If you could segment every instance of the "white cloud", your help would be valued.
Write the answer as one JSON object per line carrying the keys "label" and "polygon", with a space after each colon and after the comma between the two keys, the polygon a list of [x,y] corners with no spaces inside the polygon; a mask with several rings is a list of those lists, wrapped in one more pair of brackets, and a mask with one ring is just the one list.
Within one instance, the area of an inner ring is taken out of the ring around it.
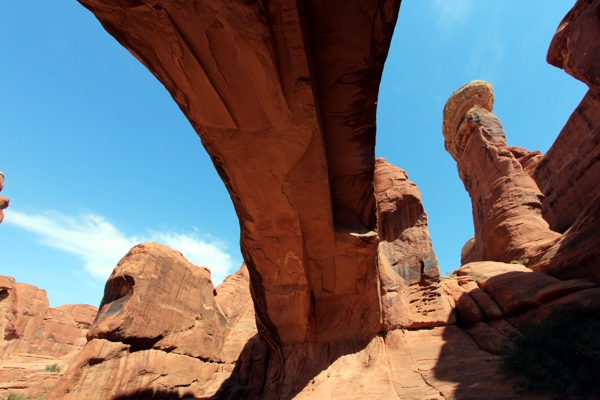
{"label": "white cloud", "polygon": [[473,11],[474,4],[475,4],[473,0],[433,0],[433,7],[438,16],[440,24],[450,27],[457,25],[465,25],[469,20]]}
{"label": "white cloud", "polygon": [[84,262],[84,267],[92,276],[104,279],[108,277],[121,258],[135,245],[144,242],[151,241],[164,244],[181,252],[192,264],[209,267],[215,285],[219,284],[225,277],[233,272],[236,267],[232,258],[225,250],[223,243],[209,237],[203,239],[196,233],[185,233],[150,231],[146,235],[134,236],[128,236],[121,232],[113,225],[100,216],[89,213],[74,217],[66,216],[54,210],[41,215],[31,215],[11,209],[5,211],[6,217],[4,222],[16,225],[39,236],[39,242],[43,244],[66,252],[76,256]]}

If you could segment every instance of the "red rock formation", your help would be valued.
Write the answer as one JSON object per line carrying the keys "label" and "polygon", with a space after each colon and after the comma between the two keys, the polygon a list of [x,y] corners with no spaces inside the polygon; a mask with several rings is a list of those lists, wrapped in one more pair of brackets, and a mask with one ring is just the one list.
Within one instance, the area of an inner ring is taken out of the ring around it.
{"label": "red rock formation", "polygon": [[562,20],[551,42],[547,56],[548,63],[564,70],[570,75],[583,82],[595,93],[600,93],[600,55],[598,51],[600,32],[600,22],[598,15],[600,8],[600,0],[577,0],[573,7]]}
{"label": "red rock formation", "polygon": [[[285,350],[286,368],[290,370],[284,377],[305,375],[305,382],[297,388],[289,382],[279,383],[286,387],[278,395],[274,395],[272,376],[259,374],[264,371],[264,358],[256,351],[253,359],[249,350],[243,360],[243,369],[253,373],[244,375],[244,380],[226,387],[212,398],[219,399],[291,399],[319,399],[340,398],[353,400],[366,399],[449,399],[480,398],[482,393],[491,393],[497,398],[520,398],[512,392],[511,381],[497,374],[499,359],[480,349],[477,343],[463,330],[455,326],[416,330],[392,330],[356,347],[346,343],[318,343],[288,346]],[[325,353],[320,366],[306,362],[316,360],[315,354]]]}
{"label": "red rock formation", "polygon": [[578,0],[560,24],[551,42],[547,56],[548,63],[561,69],[587,85],[589,90],[561,131],[553,145],[544,156],[540,158],[530,173],[545,196],[543,200],[544,216],[553,230],[563,233],[573,224],[586,207],[596,200],[598,181],[600,174],[600,120],[600,54],[599,49],[600,21],[597,16],[600,9],[600,2],[596,0]]}
{"label": "red rock formation", "polygon": [[563,279],[585,279],[600,284],[600,234],[600,192],[592,201],[580,214],[574,224],[535,264],[531,265],[532,269]]}
{"label": "red rock formation", "polygon": [[97,316],[87,335],[88,340],[103,339],[110,341],[127,343],[137,350],[143,350],[152,348],[210,361],[218,361],[223,347],[223,334],[224,316],[219,310],[213,294],[214,288],[210,279],[210,272],[205,268],[194,267],[178,252],[154,243],[146,243],[135,247],[121,260],[107,281],[104,296]]}
{"label": "red rock formation", "polygon": [[594,201],[597,194],[598,176],[600,176],[600,146],[600,100],[596,94],[590,90],[575,110],[563,128],[552,146],[530,173],[545,196],[543,200],[544,212],[544,217],[549,223],[552,229],[562,233],[572,226],[583,210]]}
{"label": "red rock formation", "polygon": [[171,394],[201,396],[212,395],[230,374],[243,347],[256,332],[247,271],[244,267],[215,290],[207,268],[193,266],[178,252],[156,243],[146,243],[134,247],[119,263],[108,280],[98,315],[87,335],[89,341],[73,362],[55,388],[48,394],[47,399],[111,399],[145,390],[155,393],[166,392]]}
{"label": "red rock formation", "polygon": [[46,391],[60,378],[61,374],[45,372],[45,367],[55,364],[64,371],[67,365],[79,352],[86,342],[85,336],[97,312],[97,308],[86,305],[66,305],[50,309],[46,292],[34,286],[15,282],[13,278],[0,276],[0,396],[13,392],[24,396],[35,396]]}
{"label": "red rock formation", "polygon": [[[3,196],[0,196],[0,223],[4,220],[4,215],[3,210],[7,208],[9,205],[9,199]],[[0,174],[0,193],[4,187],[4,182],[5,176],[1,171]]]}
{"label": "red rock formation", "polygon": [[469,277],[476,281],[478,286],[486,292],[493,299],[503,312],[514,326],[524,322],[536,321],[550,315],[553,310],[567,307],[587,313],[597,313],[600,309],[600,297],[595,298],[600,292],[598,285],[591,282],[578,279],[564,281],[530,269],[521,265],[492,262],[475,262],[464,265],[454,273],[462,277]]}
{"label": "red rock formation", "polygon": [[493,92],[490,84],[482,81],[474,81],[455,91],[446,104],[444,111],[443,131],[447,150],[457,162],[459,174],[472,200],[475,231],[475,239],[472,247],[463,249],[464,262],[472,260],[508,261],[538,257],[558,240],[560,235],[550,230],[547,223],[542,217],[541,194],[534,180],[524,171],[522,166],[506,145],[506,140],[500,121],[491,112],[493,105]]}
{"label": "red rock formation", "polygon": [[534,179],[545,197],[543,198],[544,216],[552,229],[565,234],[532,268],[563,279],[584,278],[600,284],[600,237],[597,233],[600,225],[600,193],[598,189],[600,170],[600,82],[598,73],[600,62],[598,54],[600,22],[597,16],[600,9],[600,0],[579,0],[559,25],[548,51],[547,59],[549,63],[565,71],[588,86],[589,90],[569,119],[552,146],[543,157],[536,155],[533,162],[526,169]]}
{"label": "red rock formation", "polygon": [[[377,87],[400,1],[387,0],[339,5],[331,1],[270,2],[129,0],[80,0],[110,32],[163,82],[199,134],[232,197],[242,228],[242,250],[249,267],[224,282],[215,292],[207,272],[191,265],[177,252],[152,243],[135,247],[120,263],[109,280],[100,313],[88,335],[90,340],[47,399],[96,399],[201,396],[223,399],[352,398],[476,398],[491,392],[499,398],[514,398],[510,382],[497,375],[497,345],[519,320],[545,315],[551,305],[578,305],[587,310],[598,310],[597,288],[590,282],[566,282],[518,265],[491,262],[466,265],[440,285],[439,272],[427,230],[427,222],[418,191],[402,171],[380,160],[374,175],[374,116]],[[490,86],[478,83],[456,93],[445,109],[444,136],[474,203],[476,240],[464,249],[469,258],[509,261],[526,257],[545,263],[544,252],[559,260],[560,251],[546,250],[560,238],[541,217],[541,194],[529,173],[542,162],[539,154],[507,147],[499,121],[491,113],[493,98]],[[435,326],[454,322],[450,304],[458,310],[459,326]],[[402,328],[434,327],[426,330],[407,330]],[[582,225],[579,235],[590,235]],[[377,196],[376,215],[373,177]]]}
{"label": "red rock formation", "polygon": [[143,63],[166,87],[198,133],[228,189],[240,220],[242,251],[250,272],[259,332],[263,341],[271,348],[294,343],[363,339],[379,331],[380,316],[376,266],[375,206],[373,192],[375,106],[379,82],[398,11],[400,0],[369,1],[363,0],[344,5],[331,1],[287,1],[258,2],[216,1],[80,0],[115,38]]}
{"label": "red rock formation", "polygon": [[418,328],[440,326],[454,323],[454,317],[447,301],[443,298],[440,285],[439,268],[429,234],[426,214],[421,201],[421,195],[416,185],[408,180],[408,176],[403,170],[388,163],[383,159],[376,159],[375,184],[379,237],[378,258],[381,292],[383,329],[388,330],[400,328]]}

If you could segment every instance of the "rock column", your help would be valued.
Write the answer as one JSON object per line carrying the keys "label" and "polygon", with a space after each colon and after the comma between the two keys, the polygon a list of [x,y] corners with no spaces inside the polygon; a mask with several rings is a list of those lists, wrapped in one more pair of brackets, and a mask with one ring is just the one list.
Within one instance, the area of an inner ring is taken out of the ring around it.
{"label": "rock column", "polygon": [[390,330],[400,328],[420,328],[446,325],[454,322],[452,311],[447,303],[441,296],[439,266],[433,248],[428,229],[428,219],[421,200],[421,195],[415,183],[409,181],[406,172],[380,158],[375,163],[375,186],[379,235],[380,241],[378,248],[378,265],[380,278],[383,330]]}
{"label": "rock column", "polygon": [[554,243],[561,235],[550,230],[548,224],[542,217],[542,201],[543,196],[535,182],[523,169],[521,165],[507,146],[506,139],[500,120],[492,113],[494,98],[492,87],[489,83],[482,81],[473,81],[454,92],[444,107],[443,129],[446,149],[456,161],[460,177],[472,200],[475,238],[471,248],[463,250],[461,263],[484,260],[507,262],[538,257]]}

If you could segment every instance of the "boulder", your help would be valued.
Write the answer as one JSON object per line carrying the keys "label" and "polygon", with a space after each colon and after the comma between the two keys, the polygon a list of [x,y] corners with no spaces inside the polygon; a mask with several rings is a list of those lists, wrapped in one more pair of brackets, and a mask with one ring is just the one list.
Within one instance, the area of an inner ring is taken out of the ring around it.
{"label": "boulder", "polygon": [[458,283],[461,287],[477,304],[482,311],[486,321],[491,321],[499,319],[503,317],[503,313],[502,312],[494,300],[483,290],[476,283],[470,276],[464,276],[457,279]]}
{"label": "boulder", "polygon": [[535,296],[542,290],[561,281],[557,279],[542,273],[534,272],[522,265],[491,262],[475,262],[464,265],[453,273],[462,276],[469,276],[476,280],[479,287],[483,289],[494,301],[507,317],[522,313],[534,308],[539,304],[535,300]]}
{"label": "boulder", "polygon": [[194,266],[177,251],[155,243],[144,243],[133,248],[119,263],[107,281],[99,312],[87,335],[89,341],[73,361],[58,383],[48,394],[46,399],[111,399],[130,396],[211,396],[231,374],[242,350],[257,332],[249,287],[249,275],[245,266],[214,289],[208,268]]}
{"label": "boulder", "polygon": [[453,299],[453,304],[458,314],[458,320],[462,325],[467,326],[480,322],[484,320],[484,316],[480,308],[470,295],[452,278],[449,278],[442,280],[442,285],[447,295]]}
{"label": "boulder", "polygon": [[165,246],[154,243],[145,243],[134,247],[119,263],[107,281],[103,297],[98,314],[87,335],[88,340],[101,339],[130,344],[135,350],[157,349],[212,361],[221,361],[224,335],[223,329],[227,321],[215,300],[214,289],[208,269],[192,265],[180,253]]}

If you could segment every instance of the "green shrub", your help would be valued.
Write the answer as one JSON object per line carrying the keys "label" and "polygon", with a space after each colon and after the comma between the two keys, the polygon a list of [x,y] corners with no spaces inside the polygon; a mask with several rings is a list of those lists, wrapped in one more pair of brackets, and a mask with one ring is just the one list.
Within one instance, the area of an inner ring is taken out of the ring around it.
{"label": "green shrub", "polygon": [[525,324],[519,327],[523,335],[509,334],[509,340],[502,348],[502,361],[500,367],[501,373],[517,374],[522,377],[514,385],[515,391],[519,394],[551,395],[553,399],[587,398],[592,394],[600,395],[600,386],[598,382],[600,375],[600,317],[581,316],[570,310],[559,310],[542,322],[534,324]]}
{"label": "green shrub", "polygon": [[524,259],[514,260],[510,261],[510,264],[520,264],[525,266],[529,263],[529,259],[525,258]]}
{"label": "green shrub", "polygon": [[7,400],[26,400],[28,399],[24,396],[19,395],[14,393],[9,393]]}
{"label": "green shrub", "polygon": [[48,365],[45,367],[45,371],[47,372],[58,373],[61,371],[57,364],[51,364],[53,365]]}

